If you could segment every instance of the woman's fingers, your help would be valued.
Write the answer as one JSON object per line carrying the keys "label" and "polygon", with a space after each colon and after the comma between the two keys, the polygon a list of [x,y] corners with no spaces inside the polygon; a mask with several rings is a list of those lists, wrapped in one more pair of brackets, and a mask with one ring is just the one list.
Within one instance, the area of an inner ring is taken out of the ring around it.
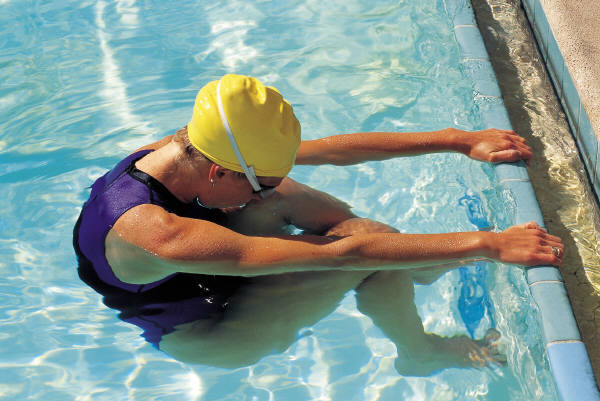
{"label": "woman's fingers", "polygon": [[[546,229],[545,229],[536,224],[538,223],[533,223],[534,225],[529,226],[525,227],[530,231],[531,231],[534,236],[539,236],[541,240],[542,240],[544,244],[554,245],[562,247],[563,245],[562,240],[560,237],[547,233]],[[525,224],[530,224],[529,222]]]}
{"label": "woman's fingers", "polygon": [[507,149],[503,150],[495,151],[489,154],[489,159],[488,161],[492,163],[512,162],[523,160],[528,163],[532,157],[532,152],[524,149]]}
{"label": "woman's fingers", "polygon": [[544,264],[561,265],[564,257],[565,251],[564,245],[560,237],[549,234],[534,221],[511,227],[504,231],[501,235],[503,239],[499,244],[499,250],[500,260],[511,263],[523,264],[529,266],[540,265]]}
{"label": "woman's fingers", "polygon": [[531,151],[531,147],[524,142],[518,141],[519,140],[514,140],[515,145],[520,149],[527,150],[527,151]]}
{"label": "woman's fingers", "polygon": [[531,159],[532,155],[532,151],[530,147],[525,144],[521,143],[517,143],[517,147],[518,149],[522,154],[525,160],[526,159]]}
{"label": "woman's fingers", "polygon": [[562,263],[564,255],[564,248],[561,246],[554,246],[547,245],[539,247],[531,261],[531,265],[549,264],[552,265],[560,266]]}
{"label": "woman's fingers", "polygon": [[544,256],[548,256],[551,260],[552,264],[561,264],[565,253],[563,241],[558,237],[547,233],[546,230],[538,226],[534,228],[529,230],[534,230],[537,232],[533,235],[539,236],[541,246],[540,251]]}
{"label": "woman's fingers", "polygon": [[505,149],[494,151],[490,153],[489,161],[493,163],[506,162],[512,162],[516,161],[521,160],[529,161],[532,157],[532,153],[530,149],[526,146],[517,144],[509,144]]}
{"label": "woman's fingers", "polygon": [[528,222],[517,225],[511,227],[506,231],[513,229],[525,228],[526,229],[540,229],[544,231],[545,233],[545,230],[534,221],[529,221],[531,222]]}
{"label": "woman's fingers", "polygon": [[514,149],[507,149],[509,150],[504,150],[493,152],[490,155],[489,161],[493,163],[508,162],[512,162],[524,159],[523,158],[523,154],[518,150]]}
{"label": "woman's fingers", "polygon": [[494,163],[505,162],[514,162],[520,160],[524,160],[528,163],[532,156],[531,148],[526,144],[526,140],[511,130],[487,129],[479,132],[477,136],[477,140],[473,143],[470,156],[476,159],[483,160]]}
{"label": "woman's fingers", "polygon": [[544,239],[544,240],[548,245],[564,248],[564,246],[561,239],[558,237],[553,236],[549,234],[545,234]]}
{"label": "woman's fingers", "polygon": [[525,144],[526,142],[525,138],[524,138],[520,136],[515,132],[513,131],[511,131],[507,133],[510,135],[511,135],[511,139],[513,139],[521,143]]}
{"label": "woman's fingers", "polygon": [[549,265],[558,266],[563,262],[552,254],[547,252],[540,252],[535,254],[527,265],[532,266],[545,265]]}

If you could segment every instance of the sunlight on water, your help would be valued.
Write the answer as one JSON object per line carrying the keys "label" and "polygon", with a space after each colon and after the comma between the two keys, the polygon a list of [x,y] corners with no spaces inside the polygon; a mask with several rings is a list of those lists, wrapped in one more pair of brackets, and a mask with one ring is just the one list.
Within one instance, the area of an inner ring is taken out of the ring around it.
{"label": "sunlight on water", "polygon": [[[0,178],[5,194],[0,200],[0,350],[0,393],[9,399],[56,400],[374,400],[505,400],[554,400],[556,396],[542,346],[535,310],[520,268],[487,263],[488,287],[495,310],[494,317],[508,361],[507,366],[491,369],[445,369],[423,378],[398,373],[407,365],[409,350],[397,347],[372,319],[358,310],[355,291],[348,292],[329,315],[302,328],[293,343],[249,366],[229,369],[180,362],[153,348],[140,335],[141,329],[117,319],[117,312],[104,306],[99,296],[79,280],[71,240],[72,228],[92,182],[131,150],[172,132],[189,122],[195,93],[202,85],[228,72],[251,74],[278,88],[295,107],[306,140],[339,133],[382,130],[423,131],[453,126],[471,130],[483,128],[471,82],[464,79],[445,2],[433,0],[420,2],[346,1],[227,2],[216,4],[89,0],[85,1],[14,2],[0,0],[0,83]],[[502,229],[512,223],[511,202],[495,188],[493,168],[455,154],[435,154],[341,168],[330,166],[296,168],[291,177],[328,192],[353,206],[355,213],[390,224],[405,233],[475,230],[459,201],[468,190],[481,196],[495,228]],[[458,307],[460,276],[452,270],[431,285],[415,285],[416,308],[426,330],[448,336],[467,335]],[[492,323],[484,317],[475,334],[480,339]]]}

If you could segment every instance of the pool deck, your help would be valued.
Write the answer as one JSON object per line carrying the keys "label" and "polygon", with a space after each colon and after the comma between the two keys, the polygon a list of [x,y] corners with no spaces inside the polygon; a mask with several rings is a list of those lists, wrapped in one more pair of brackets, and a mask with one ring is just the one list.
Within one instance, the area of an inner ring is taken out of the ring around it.
{"label": "pool deck", "polygon": [[565,65],[572,78],[579,95],[582,105],[585,110],[597,136],[600,132],[600,3],[596,0],[541,0],[541,4],[547,18],[551,30],[562,54]]}
{"label": "pool deck", "polygon": [[600,123],[600,5],[597,0],[521,0],[527,14],[558,95],[567,115],[572,131],[576,138],[585,165],[597,198],[600,198],[600,165],[599,161]]}

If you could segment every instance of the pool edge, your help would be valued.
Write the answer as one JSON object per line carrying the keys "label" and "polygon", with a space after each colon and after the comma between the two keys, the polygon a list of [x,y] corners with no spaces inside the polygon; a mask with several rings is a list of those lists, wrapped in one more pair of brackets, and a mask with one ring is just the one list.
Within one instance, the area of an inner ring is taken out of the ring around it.
{"label": "pool edge", "polygon": [[[600,394],[593,373],[588,353],[582,341],[560,272],[557,268],[550,266],[540,266],[527,269],[527,279],[532,296],[538,307],[546,352],[559,396],[563,401],[600,400]],[[462,0],[444,0],[445,7],[453,26],[459,50],[459,59],[464,71],[472,79],[476,102],[483,100],[482,118],[485,125],[490,128],[513,129],[497,86],[497,80],[478,28],[470,1]],[[527,172],[523,162],[498,165],[494,171],[502,189],[509,192],[516,203],[516,225],[533,220],[543,227],[544,221]],[[591,175],[594,187],[598,181],[595,165]],[[580,121],[581,103],[577,95],[578,109],[577,125]],[[473,73],[474,69],[468,67],[474,63],[478,65],[479,73]],[[597,141],[594,162],[596,163],[598,148]],[[539,3],[539,0],[530,0],[528,4]],[[591,134],[595,135],[590,125]],[[487,70],[483,75],[481,69]],[[561,96],[561,100],[567,96]]]}
{"label": "pool edge", "polygon": [[547,17],[545,8],[540,0],[519,0],[531,27],[544,63],[556,92],[557,97],[564,111],[574,139],[581,156],[597,204],[600,205],[600,168],[598,161],[600,154],[600,147],[599,142],[600,132],[596,132],[591,122],[591,118],[577,88],[576,81],[571,73],[553,31],[552,24]]}

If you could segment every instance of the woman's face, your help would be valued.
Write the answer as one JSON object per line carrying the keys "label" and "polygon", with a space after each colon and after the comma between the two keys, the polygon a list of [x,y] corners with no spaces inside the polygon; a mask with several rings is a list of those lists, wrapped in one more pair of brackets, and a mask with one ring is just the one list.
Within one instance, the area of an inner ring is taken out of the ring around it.
{"label": "woman's face", "polygon": [[[211,183],[209,193],[205,195],[206,200],[201,203],[213,208],[220,208],[239,207],[243,206],[252,200],[261,200],[261,194],[254,191],[250,183],[244,173],[234,171],[221,168],[213,175],[213,182]],[[259,183],[263,189],[262,193],[269,194],[269,190],[278,186],[282,182],[283,178],[279,177],[257,177]]]}

